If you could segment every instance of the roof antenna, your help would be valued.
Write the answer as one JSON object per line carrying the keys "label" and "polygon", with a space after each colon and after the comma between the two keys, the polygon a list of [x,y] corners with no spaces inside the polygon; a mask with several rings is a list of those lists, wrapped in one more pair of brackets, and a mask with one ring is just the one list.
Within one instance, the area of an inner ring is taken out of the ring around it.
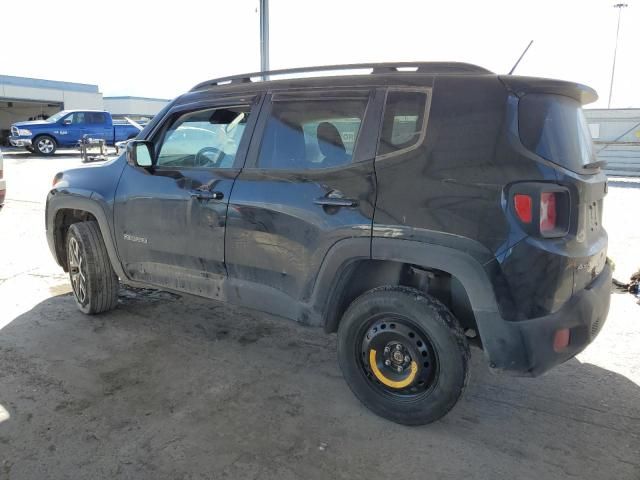
{"label": "roof antenna", "polygon": [[533,42],[533,40],[531,40],[525,49],[512,68],[509,72],[508,75],[512,75],[515,70],[524,56],[527,52],[531,46]]}

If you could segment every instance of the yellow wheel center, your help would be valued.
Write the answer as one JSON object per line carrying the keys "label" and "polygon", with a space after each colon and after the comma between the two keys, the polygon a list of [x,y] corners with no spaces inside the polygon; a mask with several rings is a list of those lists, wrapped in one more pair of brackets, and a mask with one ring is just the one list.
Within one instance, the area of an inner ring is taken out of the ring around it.
{"label": "yellow wheel center", "polygon": [[398,389],[405,388],[413,382],[417,373],[418,367],[415,361],[412,361],[410,365],[409,374],[405,379],[399,381],[395,381],[388,378],[382,373],[378,367],[376,359],[377,353],[375,349],[370,349],[369,354],[369,363],[372,371],[378,380],[385,385],[391,388]]}

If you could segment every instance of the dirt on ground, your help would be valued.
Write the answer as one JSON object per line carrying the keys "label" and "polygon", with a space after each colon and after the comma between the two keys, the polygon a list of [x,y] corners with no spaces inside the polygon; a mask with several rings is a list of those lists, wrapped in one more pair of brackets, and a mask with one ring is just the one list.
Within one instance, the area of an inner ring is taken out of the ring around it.
{"label": "dirt on ground", "polygon": [[[629,293],[613,293],[610,316],[597,340],[580,355],[539,378],[515,378],[490,373],[481,351],[473,349],[471,381],[461,401],[445,419],[424,427],[402,427],[375,416],[359,403],[343,380],[336,361],[336,336],[258,312],[152,290],[122,288],[117,309],[101,316],[85,316],[76,309],[66,274],[53,262],[44,237],[44,197],[54,172],[78,163],[77,157],[67,156],[45,159],[15,156],[5,157],[5,175],[8,179],[8,202],[0,214],[0,480],[35,479],[327,479],[448,478],[500,479],[640,479],[640,307]],[[626,260],[628,251],[640,249],[639,233],[621,211],[640,199],[640,183],[610,186],[605,217],[616,265],[633,264],[640,256]]]}

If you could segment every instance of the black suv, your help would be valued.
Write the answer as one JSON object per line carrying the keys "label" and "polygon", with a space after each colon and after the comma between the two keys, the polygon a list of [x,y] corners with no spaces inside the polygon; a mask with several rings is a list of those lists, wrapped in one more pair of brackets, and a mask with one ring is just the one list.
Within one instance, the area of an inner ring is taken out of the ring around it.
{"label": "black suv", "polygon": [[[169,104],[128,146],[126,154],[99,167],[73,169],[57,174],[46,203],[47,240],[58,263],[69,272],[78,308],[91,315],[115,308],[119,281],[136,286],[150,286],[244,305],[337,333],[339,363],[350,388],[365,405],[379,415],[403,424],[424,424],[440,418],[454,406],[468,381],[470,343],[481,347],[491,369],[537,375],[577,354],[596,337],[608,313],[611,270],[606,258],[607,236],[600,222],[607,179],[598,166],[581,106],[598,98],[592,89],[575,83],[537,78],[496,75],[480,67],[459,63],[404,63],[338,66],[255,73],[203,82]],[[313,72],[349,71],[341,76],[313,76]]]}

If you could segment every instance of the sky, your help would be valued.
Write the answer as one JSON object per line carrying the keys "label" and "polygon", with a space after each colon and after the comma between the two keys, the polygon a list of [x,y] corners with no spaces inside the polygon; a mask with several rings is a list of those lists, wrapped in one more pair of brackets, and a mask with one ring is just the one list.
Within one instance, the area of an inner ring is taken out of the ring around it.
{"label": "sky", "polygon": [[[563,79],[586,84],[598,90],[600,99],[590,107],[607,107],[618,13],[611,0],[460,0],[454,1],[409,0],[270,0],[270,69],[328,64],[395,61],[462,61],[477,64],[499,73],[507,73],[531,39],[535,41],[517,69],[516,74]],[[30,0],[28,20],[17,12],[19,3],[4,8],[0,24],[0,42],[6,53],[0,60],[0,74],[97,84],[105,96],[122,95],[173,98],[205,79],[259,70],[259,0],[182,0],[178,2],[138,0],[68,0],[62,1]],[[612,107],[640,107],[640,1],[628,0],[629,6],[622,13]]]}

